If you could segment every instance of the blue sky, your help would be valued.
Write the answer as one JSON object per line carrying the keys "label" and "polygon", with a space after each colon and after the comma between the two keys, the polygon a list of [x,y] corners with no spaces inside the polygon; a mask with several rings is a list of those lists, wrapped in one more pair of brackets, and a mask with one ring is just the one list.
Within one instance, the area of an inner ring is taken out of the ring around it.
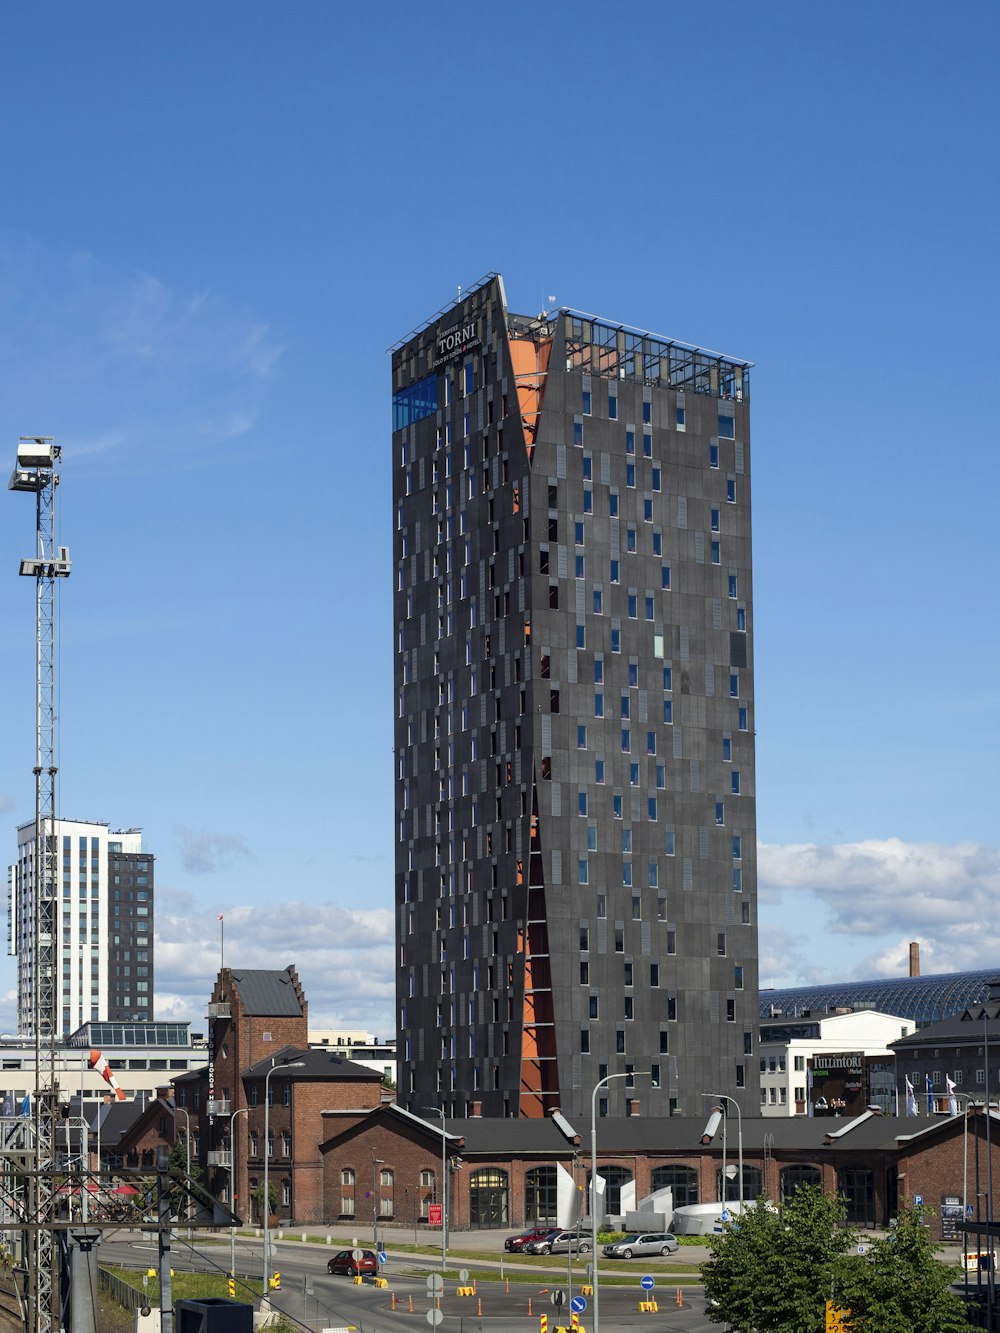
{"label": "blue sky", "polygon": [[[61,813],[142,827],[158,862],[158,1013],[199,1018],[218,962],[216,912],[226,912],[228,962],[299,967],[316,1021],[392,1031],[391,606],[388,346],[490,268],[503,271],[512,308],[533,312],[549,299],[756,361],[752,392],[762,985],[901,972],[908,939],[923,941],[925,971],[999,962],[997,793],[996,412],[998,9],[986,3],[843,5],[510,4],[503,8],[221,3],[8,6],[0,18],[6,72],[0,91],[0,420],[11,458],[20,432],[52,433],[64,446],[61,529],[75,564],[61,601]],[[7,495],[0,524],[0,813],[9,833],[32,813],[32,600],[16,561],[32,549],[32,506]],[[14,969],[0,962],[7,1025]]]}

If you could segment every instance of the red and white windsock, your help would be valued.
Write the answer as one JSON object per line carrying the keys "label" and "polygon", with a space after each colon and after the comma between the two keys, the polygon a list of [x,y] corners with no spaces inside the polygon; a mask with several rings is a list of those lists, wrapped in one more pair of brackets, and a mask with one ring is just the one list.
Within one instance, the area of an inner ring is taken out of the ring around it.
{"label": "red and white windsock", "polygon": [[126,1094],[118,1083],[107,1061],[100,1050],[91,1049],[89,1059],[90,1067],[100,1073],[113,1091],[117,1100],[121,1101],[126,1100]]}

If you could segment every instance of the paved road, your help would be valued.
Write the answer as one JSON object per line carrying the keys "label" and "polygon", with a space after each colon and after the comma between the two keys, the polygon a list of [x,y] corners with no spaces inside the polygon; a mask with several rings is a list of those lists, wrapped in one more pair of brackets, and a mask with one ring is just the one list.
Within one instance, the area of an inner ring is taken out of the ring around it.
{"label": "paved road", "polygon": [[[385,1268],[389,1289],[355,1285],[349,1278],[327,1276],[325,1266],[329,1253],[326,1248],[279,1243],[274,1250],[274,1265],[282,1273],[282,1289],[272,1297],[273,1306],[300,1320],[306,1329],[316,1331],[353,1325],[361,1333],[418,1333],[428,1329],[427,1312],[432,1308],[425,1277],[394,1273],[392,1260]],[[438,1333],[539,1333],[539,1314],[546,1313],[550,1332],[556,1325],[569,1323],[568,1310],[561,1313],[551,1304],[551,1293],[559,1283],[565,1289],[563,1275],[539,1273],[537,1283],[506,1283],[478,1279],[475,1297],[457,1297],[453,1277],[446,1282]],[[637,1277],[635,1286],[601,1286],[601,1333],[630,1333],[643,1327],[659,1333],[665,1328],[691,1333],[718,1333],[719,1326],[708,1320],[700,1288],[683,1290],[681,1307],[676,1304],[676,1287],[658,1275],[653,1293],[659,1306],[657,1315],[638,1313],[638,1300],[645,1298]],[[200,1241],[192,1247],[179,1235],[171,1248],[174,1270],[226,1271],[230,1265],[229,1244]],[[100,1259],[144,1269],[157,1263],[154,1237],[108,1240],[101,1247]],[[262,1269],[261,1242],[245,1237],[237,1240],[236,1272],[257,1277]],[[582,1333],[592,1333],[592,1305],[588,1297],[588,1308],[581,1316]],[[400,1259],[400,1266],[411,1267],[410,1260]]]}

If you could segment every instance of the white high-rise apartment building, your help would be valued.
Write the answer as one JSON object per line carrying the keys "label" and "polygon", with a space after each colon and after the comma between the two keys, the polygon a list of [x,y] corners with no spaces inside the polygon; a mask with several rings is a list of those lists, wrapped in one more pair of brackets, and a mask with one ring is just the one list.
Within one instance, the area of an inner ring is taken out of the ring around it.
{"label": "white high-rise apartment building", "polygon": [[[56,845],[55,890],[58,899],[56,988],[57,1034],[62,1040],[87,1021],[152,1019],[153,857],[143,857],[141,830],[111,830],[106,823],[58,819],[54,821]],[[18,958],[18,1032],[33,1034],[35,886],[35,826],[33,821],[19,827],[17,861],[8,869],[8,952]]]}

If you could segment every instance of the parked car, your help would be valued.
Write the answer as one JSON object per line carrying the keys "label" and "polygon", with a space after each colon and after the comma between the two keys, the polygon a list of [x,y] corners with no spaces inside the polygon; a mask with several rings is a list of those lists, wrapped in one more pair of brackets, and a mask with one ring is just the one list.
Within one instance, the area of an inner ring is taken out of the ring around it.
{"label": "parked car", "polygon": [[574,1253],[589,1253],[591,1248],[591,1238],[589,1234],[576,1230],[552,1229],[537,1240],[529,1243],[523,1248],[525,1252],[533,1254]]}
{"label": "parked car", "polygon": [[552,1229],[543,1227],[536,1227],[508,1237],[504,1240],[504,1249],[509,1252],[521,1252],[528,1243],[538,1240],[548,1235]]}
{"label": "parked car", "polygon": [[327,1264],[328,1274],[353,1276],[364,1275],[375,1275],[378,1271],[378,1263],[376,1254],[371,1250],[363,1250],[359,1259],[353,1258],[353,1251],[345,1249],[338,1252],[330,1258]]}
{"label": "parked car", "polygon": [[677,1251],[680,1243],[672,1233],[659,1233],[647,1232],[628,1234],[620,1241],[603,1246],[602,1252],[605,1257],[629,1259],[634,1257],[656,1255],[666,1255]]}

